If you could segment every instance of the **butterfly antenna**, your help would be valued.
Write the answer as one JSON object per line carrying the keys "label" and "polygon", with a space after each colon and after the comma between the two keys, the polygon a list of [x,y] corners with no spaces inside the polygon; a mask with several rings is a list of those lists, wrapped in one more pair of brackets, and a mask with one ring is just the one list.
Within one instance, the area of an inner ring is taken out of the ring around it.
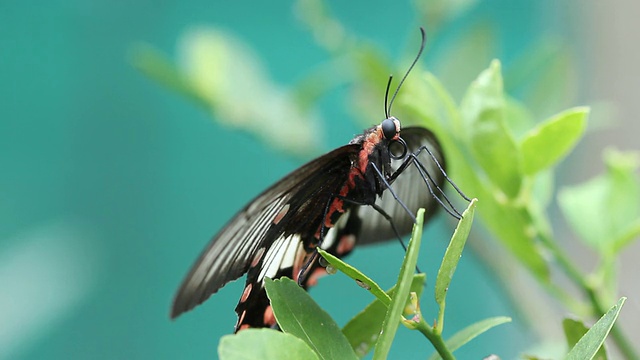
{"label": "butterfly antenna", "polygon": [[393,77],[394,76],[390,75],[388,81],[386,88],[385,94],[384,105],[385,115],[385,119],[387,119],[390,117],[390,113],[388,103],[388,98],[390,87]]}
{"label": "butterfly antenna", "polygon": [[399,91],[405,80],[419,59],[424,49],[426,41],[426,36],[424,28],[420,26],[421,37],[422,35],[421,45],[418,53],[414,60],[405,74],[399,83],[392,97],[387,110],[387,118],[389,117],[388,115],[390,112],[393,103]]}

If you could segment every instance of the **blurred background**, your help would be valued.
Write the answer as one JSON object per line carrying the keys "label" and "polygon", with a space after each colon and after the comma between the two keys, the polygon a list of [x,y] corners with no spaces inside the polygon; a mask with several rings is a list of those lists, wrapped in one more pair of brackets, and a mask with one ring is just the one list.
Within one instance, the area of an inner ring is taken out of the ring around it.
{"label": "blurred background", "polygon": [[[380,117],[361,124],[347,95],[354,85],[330,40],[347,33],[371,46],[395,66],[403,69],[419,47],[418,26],[427,27],[428,49],[421,61],[459,101],[465,88],[494,57],[503,62],[507,92],[534,108],[539,120],[572,105],[593,105],[592,125],[602,130],[586,136],[560,173],[568,183],[584,180],[603,169],[600,154],[605,145],[636,150],[639,127],[636,117],[640,55],[635,37],[640,4],[631,0],[597,1],[552,1],[472,0],[417,2],[352,1],[347,4],[331,1],[321,6],[312,1],[273,2],[151,1],[98,1],[0,2],[0,203],[0,359],[216,358],[218,338],[233,331],[235,309],[244,281],[233,282],[200,307],[172,322],[167,318],[174,291],[210,237],[253,196],[313,156],[343,144]],[[515,310],[502,286],[472,250],[465,253],[447,301],[449,333],[488,316],[514,316],[514,322],[492,330],[455,353],[461,358],[480,358],[494,352],[506,360],[537,346],[541,337]],[[168,62],[216,72],[215,62],[194,64],[192,57],[202,37],[220,37],[246,58],[227,59],[254,71],[244,80],[244,68],[228,68],[233,83],[254,85],[274,98],[253,97],[261,92],[241,88],[214,112],[187,91],[185,96],[149,78],[139,67],[163,55]],[[342,325],[372,298],[340,275],[322,279],[311,294]],[[348,260],[387,287],[394,282],[403,253],[394,242],[356,251]],[[420,265],[432,280],[453,223],[441,214],[428,229]],[[328,69],[333,75],[326,92],[305,107],[291,106],[291,89],[308,83]],[[393,358],[424,358],[422,335],[402,329],[393,348]],[[241,123],[246,117],[233,112],[244,102],[248,115],[259,114],[261,106],[281,106],[287,119],[259,118],[252,123]],[[638,316],[638,290],[623,275],[623,293],[631,298],[621,317]],[[344,27],[327,34],[318,33],[313,20],[325,10]],[[638,244],[629,250],[620,268],[621,274],[638,274]],[[589,253],[581,248],[586,269],[592,266]],[[546,86],[530,86],[532,77]],[[382,98],[376,110],[382,117]]]}

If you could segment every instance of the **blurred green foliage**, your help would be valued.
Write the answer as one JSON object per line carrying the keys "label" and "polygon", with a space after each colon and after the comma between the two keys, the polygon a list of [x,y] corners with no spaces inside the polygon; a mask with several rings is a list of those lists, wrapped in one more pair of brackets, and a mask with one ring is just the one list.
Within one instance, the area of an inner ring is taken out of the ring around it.
{"label": "blurred green foliage", "polygon": [[[405,124],[418,124],[433,130],[442,144],[451,176],[465,192],[479,199],[477,212],[482,224],[513,258],[531,273],[539,283],[567,309],[588,319],[600,316],[619,298],[615,278],[615,264],[621,250],[640,235],[640,187],[637,175],[638,154],[609,151],[605,156],[608,172],[584,184],[562,187],[557,202],[568,222],[584,242],[595,249],[601,257],[600,266],[592,273],[581,272],[555,235],[556,224],[549,221],[548,208],[556,205],[555,169],[586,132],[589,109],[584,106],[558,111],[573,101],[576,91],[571,55],[561,43],[547,38],[525,54],[503,74],[500,61],[490,60],[493,37],[491,25],[477,23],[470,26],[441,58],[429,59],[439,78],[418,65],[399,92],[392,111]],[[389,73],[401,74],[404,66],[394,67],[376,46],[348,32],[320,0],[300,0],[295,5],[300,20],[309,28],[318,44],[331,55],[328,65],[316,69],[291,89],[284,89],[269,79],[255,55],[238,39],[217,29],[196,29],[186,34],[180,44],[181,64],[176,65],[148,46],[139,46],[134,54],[134,62],[144,73],[176,91],[192,98],[212,111],[228,125],[240,128],[283,150],[297,155],[317,148],[319,134],[313,104],[325,94],[343,83],[351,84],[350,109],[361,124],[368,124],[382,114],[383,85]],[[599,343],[588,356],[594,356],[611,328],[615,344],[627,359],[636,358],[635,351],[626,335],[613,325],[622,305],[621,300],[611,316],[605,314],[606,329],[577,342],[571,354],[580,353],[576,348]],[[447,10],[443,2],[427,11],[425,7],[417,6],[424,18],[452,14],[472,2],[459,0]],[[577,297],[555,279],[555,274],[563,274],[581,291]],[[265,124],[270,124],[274,131],[265,131]],[[508,93],[518,94],[518,101]]]}

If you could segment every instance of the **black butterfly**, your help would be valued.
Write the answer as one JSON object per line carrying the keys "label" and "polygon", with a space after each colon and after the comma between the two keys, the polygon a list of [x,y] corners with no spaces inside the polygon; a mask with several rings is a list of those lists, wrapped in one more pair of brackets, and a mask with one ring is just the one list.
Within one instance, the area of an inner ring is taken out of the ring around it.
{"label": "black butterfly", "polygon": [[[345,145],[309,162],[286,176],[254,199],[233,218],[212,240],[188,273],[176,295],[171,312],[172,319],[200,304],[225,285],[247,273],[246,286],[235,310],[239,317],[235,331],[250,327],[275,327],[276,323],[264,287],[264,278],[288,277],[298,281],[303,288],[314,285],[319,275],[326,273],[325,268],[320,265],[315,248],[319,246],[338,257],[348,254],[356,244],[368,244],[400,237],[410,232],[415,219],[413,214],[420,208],[426,208],[425,219],[433,215],[438,203],[444,205],[441,198],[448,202],[441,189],[446,176],[444,159],[439,143],[430,131],[421,127],[402,128],[399,120],[388,114],[403,77],[388,107],[385,97],[385,118],[379,125],[369,128]],[[461,215],[448,203],[447,211],[456,217]],[[407,75],[418,59],[424,45],[424,31],[423,44]]]}

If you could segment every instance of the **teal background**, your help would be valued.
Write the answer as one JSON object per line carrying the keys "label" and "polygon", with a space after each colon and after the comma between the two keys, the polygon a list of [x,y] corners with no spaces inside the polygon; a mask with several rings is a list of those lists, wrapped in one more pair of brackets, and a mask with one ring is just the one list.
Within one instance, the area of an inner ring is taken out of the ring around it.
{"label": "teal background", "polygon": [[[242,290],[242,281],[230,284],[204,305],[173,322],[168,319],[169,306],[176,287],[209,238],[248,200],[302,162],[263,145],[247,134],[231,131],[192,103],[149,80],[131,66],[131,46],[142,41],[174,55],[176,39],[193,24],[207,24],[225,28],[251,44],[264,61],[275,81],[288,85],[328,57],[295,18],[289,2],[161,1],[55,1],[38,3],[0,2],[0,247],[0,358],[24,359],[215,358],[218,338],[232,331],[236,318],[233,310]],[[457,352],[460,358],[479,358],[495,352],[507,360],[534,342],[500,288],[470,251],[466,251],[449,294],[447,330],[451,333],[471,322],[490,316],[515,316],[514,323],[496,328]],[[508,64],[543,32],[564,31],[553,19],[562,18],[562,9],[549,13],[552,1],[503,1],[478,2],[433,41],[433,53],[456,39],[458,28],[481,17],[498,28],[500,51],[494,55]],[[332,1],[331,8],[349,29],[381,46],[389,55],[402,49],[409,33],[418,27],[409,3],[354,1],[347,5]],[[341,325],[371,300],[369,295],[339,276],[323,279],[312,294]],[[403,251],[394,243],[356,251],[349,261],[387,286],[393,283]],[[340,90],[319,104],[325,118],[324,151],[345,143],[360,129],[334,106],[342,94]],[[440,216],[428,230],[420,266],[433,275],[451,229],[450,221]],[[401,329],[392,358],[424,358],[426,343],[420,334]]]}

